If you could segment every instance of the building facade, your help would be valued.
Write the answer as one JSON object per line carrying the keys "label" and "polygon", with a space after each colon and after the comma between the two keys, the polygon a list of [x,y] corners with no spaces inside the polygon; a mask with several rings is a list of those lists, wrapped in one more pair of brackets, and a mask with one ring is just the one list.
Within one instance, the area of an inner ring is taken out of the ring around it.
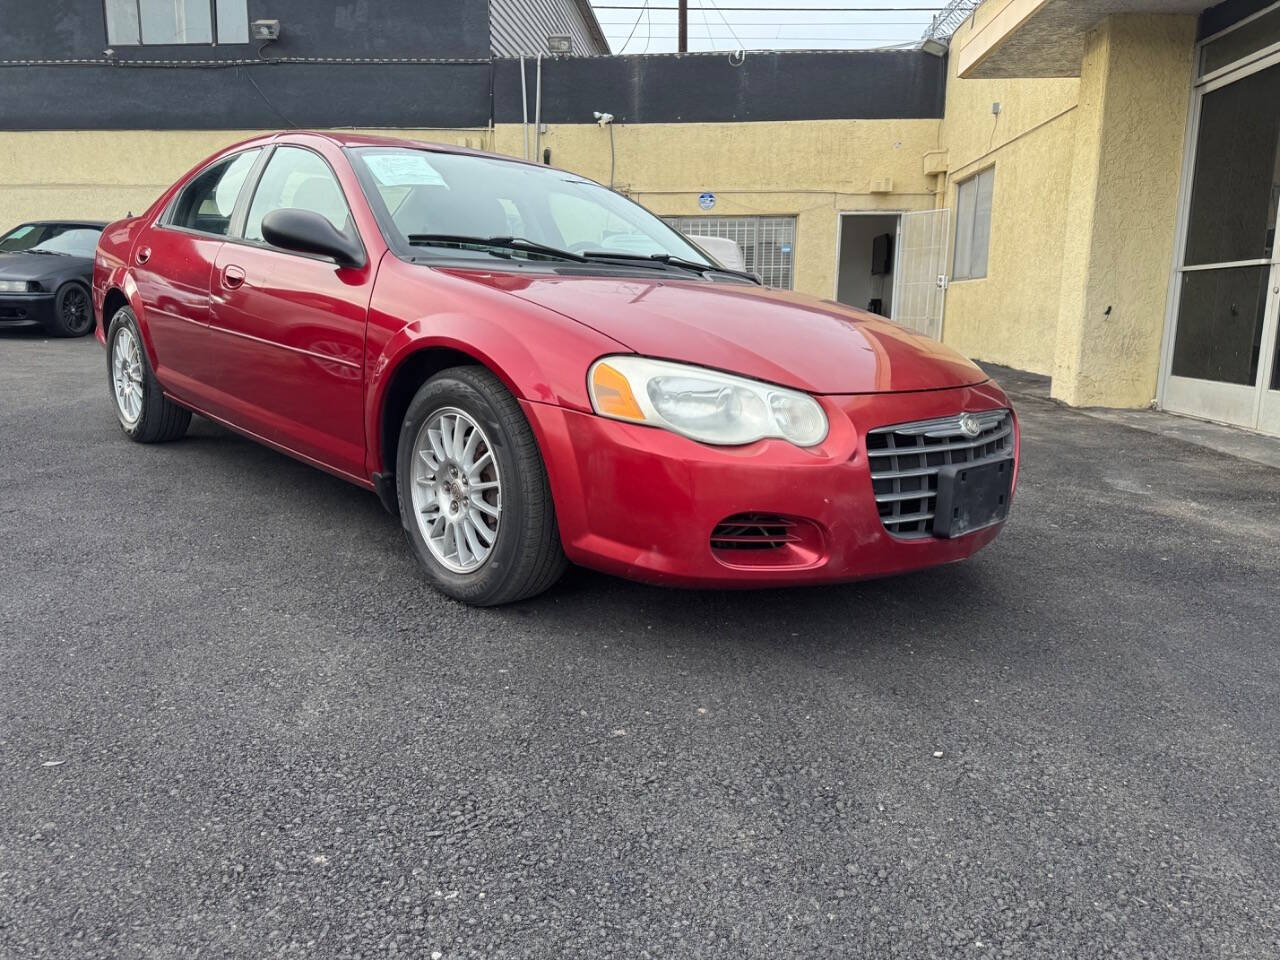
{"label": "building facade", "polygon": [[[973,357],[1052,375],[1054,396],[1074,405],[1150,405],[1280,435],[1279,282],[1274,236],[1280,193],[1280,3],[1232,0],[1212,6],[1192,0],[985,0],[950,36],[949,51],[806,52],[608,57],[586,0],[181,0],[160,4],[123,0],[0,0],[0,223],[52,216],[114,217],[141,208],[193,163],[226,143],[265,129],[304,127],[379,130],[547,161],[613,185],[688,232],[733,237],[768,283],[882,312]],[[279,19],[281,37],[268,43],[242,42],[255,19]],[[551,36],[570,37],[572,56],[545,56]],[[143,22],[142,8],[170,10],[163,22]],[[611,129],[596,122],[596,112],[613,115]]]}

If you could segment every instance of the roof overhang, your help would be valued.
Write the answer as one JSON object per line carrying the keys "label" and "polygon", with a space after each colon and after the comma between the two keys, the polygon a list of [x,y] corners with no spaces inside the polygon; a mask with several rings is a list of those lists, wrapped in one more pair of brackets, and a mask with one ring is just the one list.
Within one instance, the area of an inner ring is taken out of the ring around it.
{"label": "roof overhang", "polygon": [[603,49],[606,55],[611,53],[609,42],[599,22],[595,12],[589,0],[575,0],[588,29]]}
{"label": "roof overhang", "polygon": [[951,55],[957,58],[957,74],[964,78],[1079,77],[1086,34],[1107,16],[1115,14],[1197,14],[1212,4],[1203,0],[986,0],[951,38]]}

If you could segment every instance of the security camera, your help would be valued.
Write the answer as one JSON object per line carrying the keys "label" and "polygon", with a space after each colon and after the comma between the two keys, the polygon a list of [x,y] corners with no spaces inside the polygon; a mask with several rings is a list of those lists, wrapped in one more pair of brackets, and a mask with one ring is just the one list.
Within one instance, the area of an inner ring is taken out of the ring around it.
{"label": "security camera", "polygon": [[593,114],[596,121],[601,127],[610,124],[614,121],[614,116],[610,113],[603,113],[596,110]]}

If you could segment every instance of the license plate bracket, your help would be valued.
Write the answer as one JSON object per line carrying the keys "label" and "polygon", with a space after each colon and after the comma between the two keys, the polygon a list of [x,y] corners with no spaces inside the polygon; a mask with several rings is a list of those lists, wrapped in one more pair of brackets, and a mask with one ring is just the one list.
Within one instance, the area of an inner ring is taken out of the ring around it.
{"label": "license plate bracket", "polygon": [[955,538],[1004,521],[1008,517],[1013,475],[1013,457],[1007,457],[976,463],[947,465],[940,468],[939,472],[933,532],[936,537]]}

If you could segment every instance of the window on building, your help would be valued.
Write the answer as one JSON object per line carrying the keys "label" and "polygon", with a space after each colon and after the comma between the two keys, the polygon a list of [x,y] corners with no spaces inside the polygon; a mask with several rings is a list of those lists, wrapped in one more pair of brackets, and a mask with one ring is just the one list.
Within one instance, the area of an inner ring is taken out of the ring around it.
{"label": "window on building", "polygon": [[989,241],[995,168],[991,167],[957,186],[957,223],[953,277],[957,280],[983,278],[987,276]]}
{"label": "window on building", "polygon": [[693,216],[665,218],[672,227],[695,240],[700,236],[723,237],[735,241],[743,252],[746,269],[759,275],[767,286],[792,290],[794,281],[793,273],[796,217],[792,216],[762,217],[717,217]]}
{"label": "window on building", "polygon": [[105,8],[108,45],[116,46],[194,44],[224,44],[247,43],[249,39],[247,0],[105,0]]}
{"label": "window on building", "polygon": [[228,232],[237,200],[247,177],[261,150],[254,148],[225,159],[207,169],[185,187],[174,203],[167,221],[170,225],[224,237]]}
{"label": "window on building", "polygon": [[340,186],[326,162],[310,150],[286,146],[277,149],[268,162],[260,180],[250,206],[244,234],[247,240],[263,241],[262,222],[268,213],[281,209],[298,209],[322,215],[339,231],[347,232],[350,219],[347,205]]}

